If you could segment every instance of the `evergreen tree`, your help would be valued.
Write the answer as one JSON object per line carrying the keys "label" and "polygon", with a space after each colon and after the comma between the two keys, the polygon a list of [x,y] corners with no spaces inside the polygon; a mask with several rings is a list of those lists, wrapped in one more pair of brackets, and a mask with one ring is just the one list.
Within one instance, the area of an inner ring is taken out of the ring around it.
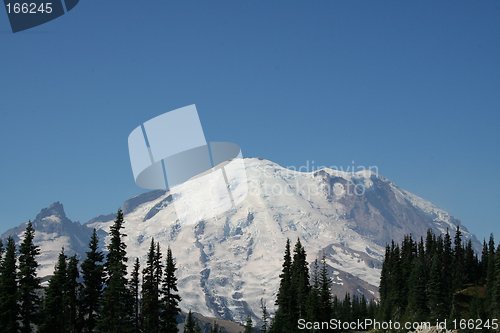
{"label": "evergreen tree", "polygon": [[16,272],[17,268],[16,261],[16,248],[14,238],[8,237],[5,252],[0,264],[0,333],[4,333],[17,332],[18,328],[17,319],[18,321],[19,310],[17,300],[17,293],[18,289]]}
{"label": "evergreen tree", "polygon": [[183,333],[195,333],[195,322],[193,318],[191,310],[189,310],[189,312],[185,322],[184,329]]}
{"label": "evergreen tree", "polygon": [[154,275],[155,281],[158,286],[160,286],[162,282],[163,272],[164,267],[162,263],[162,255],[159,242],[156,245],[156,250],[154,260]]}
{"label": "evergreen tree", "polygon": [[[425,265],[426,255],[424,252],[423,242],[419,243],[419,255],[414,261],[413,267],[408,281],[409,289],[406,319],[413,322],[419,321],[423,321],[426,317],[428,313],[427,307],[426,288],[427,281]],[[440,271],[439,269],[437,278],[439,283],[441,278]]]}
{"label": "evergreen tree", "polygon": [[367,301],[364,295],[362,295],[359,301],[359,307],[358,314],[358,318],[363,319],[372,318],[373,320],[373,317],[369,317],[368,314],[368,306]]}
{"label": "evergreen tree", "polygon": [[495,242],[492,234],[491,233],[488,245],[489,252],[488,253],[487,273],[486,282],[487,297],[486,300],[486,306],[490,316],[496,312],[494,296],[494,292],[496,281],[495,273],[496,269],[495,256],[499,254],[495,252]]}
{"label": "evergreen tree", "polygon": [[95,229],[94,228],[89,245],[89,250],[86,254],[86,259],[83,261],[81,266],[83,282],[81,288],[81,297],[80,314],[82,321],[82,332],[94,332],[99,315],[100,304],[100,300],[102,292],[104,275],[103,266],[104,255],[99,250],[99,240]]}
{"label": "evergreen tree", "polygon": [[491,313],[492,317],[495,316],[496,318],[500,318],[500,244],[499,244],[496,251],[495,260],[495,287],[493,291],[494,295],[494,300],[493,305],[495,306],[492,308],[496,309],[496,312]]}
{"label": "evergreen tree", "polygon": [[65,330],[65,332],[72,333],[81,331],[81,324],[78,320],[79,316],[78,310],[79,306],[79,295],[80,286],[79,279],[80,277],[78,267],[79,262],[75,254],[69,258],[67,265],[67,274],[65,284],[65,310],[67,314],[67,320]]}
{"label": "evergreen tree", "polygon": [[332,299],[332,318],[340,318],[340,308],[339,301],[337,295],[334,295]]}
{"label": "evergreen tree", "polygon": [[253,325],[253,324],[252,320],[250,316],[248,316],[246,322],[244,326],[244,333],[252,333]]}
{"label": "evergreen tree", "polygon": [[[389,263],[392,252],[391,251],[391,247],[387,244],[385,251],[384,260],[382,265],[380,281],[379,285],[380,305],[380,309],[378,315],[379,320],[384,321],[388,321],[390,318],[390,309],[389,294],[391,287],[389,279],[390,272]],[[333,318],[337,317],[335,312],[334,312]],[[334,302],[335,304],[336,299],[335,297]]]}
{"label": "evergreen tree", "polygon": [[[401,245],[400,260],[400,280],[402,281],[401,285],[400,285],[402,289],[400,291],[401,295],[408,295],[409,291],[409,287],[408,283],[404,283],[409,279],[414,265],[413,264],[414,259],[416,256],[417,249],[416,244],[413,239],[411,235],[406,235]],[[407,297],[401,297],[400,302],[400,310],[402,314],[406,311],[407,303]],[[434,244],[435,236],[428,230],[428,234],[432,235],[432,244]]]}
{"label": "evergreen tree", "polygon": [[320,313],[320,276],[318,260],[316,259],[313,264],[312,279],[313,284],[309,292],[307,303],[307,321],[314,322],[319,321]]}
{"label": "evergreen tree", "polygon": [[441,260],[436,253],[432,259],[429,281],[427,287],[427,292],[428,306],[430,313],[430,318],[433,320],[446,318],[446,314],[447,314],[444,302],[446,295],[444,295],[444,291],[442,283]]}
{"label": "evergreen tree", "polygon": [[220,333],[219,326],[215,320],[211,328],[210,332],[213,333]]}
{"label": "evergreen tree", "polygon": [[389,276],[389,284],[391,287],[388,296],[389,302],[391,306],[390,309],[390,318],[393,318],[393,320],[400,320],[403,314],[404,300],[405,295],[402,292],[404,283],[401,266],[400,250],[399,246],[393,243],[391,247],[391,251],[392,253],[390,257],[389,266],[390,273]]}
{"label": "evergreen tree", "polygon": [[269,315],[265,301],[261,298],[260,303],[261,303],[262,319],[262,323],[260,331],[262,333],[267,333],[269,326]]}
{"label": "evergreen tree", "polygon": [[431,262],[433,254],[436,252],[435,246],[436,242],[436,237],[432,230],[428,229],[427,231],[425,244],[425,248],[426,258],[427,262]]}
{"label": "evergreen tree", "polygon": [[332,304],[331,300],[330,283],[325,256],[323,256],[322,261],[321,271],[319,279],[319,321],[327,321],[330,319],[330,315]]}
{"label": "evergreen tree", "polygon": [[373,298],[368,302],[367,309],[367,314],[366,318],[371,318],[371,319],[375,318],[376,315],[379,307],[378,306],[378,305]]}
{"label": "evergreen tree", "polygon": [[175,273],[177,269],[172,254],[170,247],[168,247],[164,274],[163,278],[161,294],[162,294],[160,315],[161,319],[161,333],[178,333],[176,316],[180,313],[179,303],[182,298],[178,295],[177,280]]}
{"label": "evergreen tree", "polygon": [[462,234],[458,225],[457,227],[454,240],[453,264],[452,277],[452,287],[453,291],[457,291],[457,290],[461,289],[464,281],[464,251],[462,247]]}
{"label": "evergreen tree", "polygon": [[291,291],[294,296],[292,299],[292,314],[291,321],[295,324],[299,318],[304,318],[306,315],[306,309],[305,304],[307,304],[307,300],[310,288],[308,264],[306,260],[306,252],[299,239],[298,239],[294,249],[293,261],[291,268]]}
{"label": "evergreen tree", "polygon": [[33,328],[32,326],[38,324],[40,309],[40,299],[38,295],[40,288],[40,281],[37,275],[37,270],[38,264],[36,258],[40,252],[39,247],[34,244],[35,229],[34,230],[31,222],[28,222],[19,250],[19,269],[18,273],[19,291],[19,297],[18,302],[20,310],[21,333],[28,333],[32,332]]}
{"label": "evergreen tree", "polygon": [[133,325],[132,321],[133,315],[132,299],[130,291],[127,284],[127,268],[126,264],[128,259],[126,255],[126,246],[122,239],[127,235],[121,233],[124,222],[123,213],[121,209],[117,213],[116,219],[110,229],[110,241],[108,245],[108,252],[106,258],[106,262],[104,266],[106,275],[104,291],[102,297],[102,304],[101,317],[99,321],[99,329],[103,332],[115,333],[132,331]]}
{"label": "evergreen tree", "polygon": [[134,313],[133,317],[134,331],[136,332],[140,332],[140,319],[139,310],[140,306],[139,283],[140,283],[139,278],[140,263],[138,258],[136,258],[133,269],[130,282],[130,289],[132,294],[133,300],[133,305]]}
{"label": "evergreen tree", "polygon": [[467,269],[464,269],[464,274],[463,283],[466,284],[473,284],[478,276],[477,271],[478,273],[478,270],[475,256],[474,251],[472,245],[472,241],[469,239],[465,248],[464,259],[464,267]]}
{"label": "evergreen tree", "polygon": [[280,285],[276,301],[277,308],[274,320],[271,326],[271,332],[290,332],[293,328],[293,323],[291,323],[291,306],[292,302],[291,285],[291,268],[292,264],[290,244],[290,240],[287,239],[282,267],[282,271],[280,275]]}
{"label": "evergreen tree", "polygon": [[160,312],[159,297],[160,299],[159,291],[158,270],[158,258],[162,257],[157,248],[155,252],[155,243],[153,238],[147,256],[146,266],[143,270],[142,304],[142,317],[144,331],[154,333],[159,331],[160,325],[159,318]]}
{"label": "evergreen tree", "polygon": [[483,241],[483,245],[481,259],[481,275],[480,284],[484,285],[486,282],[486,278],[488,271],[488,256],[489,252],[488,245],[485,239]]}
{"label": "evergreen tree", "polygon": [[43,321],[40,327],[40,332],[43,333],[62,333],[66,332],[68,316],[66,305],[66,292],[67,267],[66,256],[63,248],[60,253],[54,271],[53,276],[50,278],[48,287],[45,294],[43,310]]}
{"label": "evergreen tree", "polygon": [[354,320],[362,320],[366,318],[367,314],[367,307],[366,298],[363,296],[353,295],[351,304],[352,318]]}
{"label": "evergreen tree", "polygon": [[442,289],[444,313],[448,314],[451,312],[453,292],[452,285],[449,280],[452,271],[453,253],[451,243],[451,237],[447,228],[447,230],[443,241],[443,251],[441,263],[442,270],[441,281],[440,283],[443,289]]}
{"label": "evergreen tree", "polygon": [[340,317],[342,321],[351,321],[352,319],[352,306],[351,297],[349,293],[346,293],[344,298],[342,302],[341,301],[340,312]]}

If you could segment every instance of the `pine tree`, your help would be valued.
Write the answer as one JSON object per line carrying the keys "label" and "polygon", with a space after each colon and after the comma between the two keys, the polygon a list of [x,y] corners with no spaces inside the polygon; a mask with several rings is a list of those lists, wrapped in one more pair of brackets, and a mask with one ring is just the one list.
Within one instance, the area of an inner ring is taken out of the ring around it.
{"label": "pine tree", "polygon": [[[409,289],[406,319],[413,322],[418,321],[423,321],[428,314],[426,292],[426,285],[427,283],[425,265],[426,255],[424,252],[423,243],[419,243],[419,255],[414,261],[413,267],[408,281]],[[440,282],[440,269],[437,278]]]}
{"label": "pine tree", "polygon": [[252,333],[253,325],[253,324],[252,320],[250,316],[248,316],[246,322],[244,326],[244,333]]}
{"label": "pine tree", "polygon": [[451,243],[451,237],[447,228],[447,230],[443,241],[443,251],[441,263],[442,271],[441,278],[441,282],[443,298],[443,312],[447,314],[451,313],[453,293],[452,285],[449,280],[450,280],[450,275],[452,275],[452,271],[453,253]]}
{"label": "pine tree", "polygon": [[461,289],[464,281],[464,251],[462,245],[462,234],[458,225],[456,231],[454,240],[454,244],[452,278],[452,287],[453,291],[457,291],[457,290]]}
{"label": "pine tree", "polygon": [[340,318],[340,303],[338,299],[337,295],[334,295],[332,299],[332,313],[331,317],[334,318]]}
{"label": "pine tree", "polygon": [[496,311],[495,304],[494,296],[495,292],[494,293],[496,281],[495,273],[496,269],[495,257],[499,255],[498,253],[495,253],[495,243],[493,235],[491,233],[488,245],[488,256],[487,271],[486,284],[487,296],[486,300],[487,306],[486,305],[490,317],[493,316]]}
{"label": "pine tree", "polygon": [[62,333],[66,332],[68,316],[66,305],[67,303],[65,290],[66,292],[67,267],[66,256],[63,248],[60,253],[52,276],[49,281],[49,285],[46,291],[45,296],[43,310],[43,321],[40,327],[40,332],[43,333]]}
{"label": "pine tree", "polygon": [[495,318],[500,318],[500,244],[499,244],[496,251],[495,260],[495,276],[496,276],[495,280],[494,297],[494,301],[493,303],[496,310],[496,314],[494,311],[491,315],[497,317]]}
{"label": "pine tree", "polygon": [[154,276],[155,282],[159,287],[162,282],[163,272],[164,267],[162,263],[162,255],[159,242],[156,245],[156,250],[154,260]]}
{"label": "pine tree", "polygon": [[372,299],[368,302],[367,309],[367,314],[366,318],[371,318],[371,319],[375,318],[377,313],[379,309],[378,303],[376,303],[374,299]]}
{"label": "pine tree", "polygon": [[319,321],[320,313],[320,276],[318,260],[316,258],[313,264],[312,277],[312,281],[313,283],[309,292],[307,303],[307,321],[314,322]]}
{"label": "pine tree", "polygon": [[[390,318],[390,303],[388,298],[391,287],[389,279],[390,272],[389,263],[392,252],[391,251],[391,247],[387,244],[385,251],[384,260],[382,265],[380,281],[379,285],[380,305],[380,309],[377,318],[382,321],[388,321]],[[334,311],[333,318],[336,318],[336,313]],[[334,301],[337,299],[335,297]]]}
{"label": "pine tree", "polygon": [[488,256],[489,252],[488,245],[485,239],[483,241],[483,245],[481,259],[481,275],[480,284],[484,285],[486,282],[486,278],[488,271]]}
{"label": "pine tree", "polygon": [[472,241],[469,239],[465,248],[464,259],[464,267],[467,269],[464,269],[464,274],[463,283],[466,284],[471,284],[475,282],[476,281],[478,268],[476,266],[476,259],[474,253],[474,251],[472,245]]}
{"label": "pine tree", "polygon": [[292,314],[291,321],[295,324],[299,318],[304,318],[306,315],[306,307],[303,305],[307,304],[307,300],[310,288],[308,264],[306,260],[306,252],[299,239],[298,239],[294,249],[293,260],[291,270],[291,292],[296,296],[292,298]]}
{"label": "pine tree", "polygon": [[261,304],[262,318],[262,323],[260,331],[262,333],[267,333],[269,326],[269,315],[265,301],[261,298],[260,302]]}
{"label": "pine tree", "polygon": [[192,313],[190,309],[186,319],[184,327],[184,333],[195,333],[195,323],[192,314]]}
{"label": "pine tree", "polygon": [[80,313],[82,321],[82,332],[94,332],[98,318],[99,318],[100,300],[102,292],[104,275],[103,266],[104,255],[99,250],[99,240],[95,229],[94,228],[89,245],[89,250],[86,254],[86,258],[81,264],[83,282],[81,288],[81,300]]}
{"label": "pine tree", "polygon": [[160,290],[159,286],[160,282],[158,279],[161,269],[158,265],[159,258],[161,258],[161,253],[157,247],[155,251],[155,243],[153,238],[147,256],[146,266],[143,270],[142,304],[142,317],[144,331],[154,333],[159,332],[160,326],[159,318],[160,314],[159,294]]}
{"label": "pine tree", "polygon": [[18,323],[17,323],[19,312],[17,301],[17,293],[18,289],[16,272],[17,268],[16,261],[16,248],[14,238],[9,237],[6,244],[5,253],[0,263],[0,324],[1,322],[0,333],[17,332],[18,328]]}
{"label": "pine tree", "polygon": [[430,318],[433,320],[439,319],[446,318],[446,311],[444,301],[447,295],[444,295],[444,291],[442,283],[441,260],[438,254],[435,254],[432,260],[431,268],[427,288],[427,292],[428,306],[430,313]]}
{"label": "pine tree", "polygon": [[319,321],[327,321],[330,319],[330,315],[332,304],[331,300],[330,283],[325,256],[323,256],[322,261],[321,271],[319,279]]}
{"label": "pine tree", "polygon": [[19,289],[19,305],[20,311],[21,333],[30,333],[34,327],[31,326],[38,324],[40,309],[40,299],[38,295],[40,288],[40,281],[37,275],[37,270],[38,264],[36,258],[40,252],[39,247],[34,244],[35,229],[34,230],[31,222],[28,222],[19,250],[19,269],[18,273]]}
{"label": "pine tree", "polygon": [[[414,258],[416,257],[417,247],[411,235],[406,235],[401,245],[400,260],[400,272],[401,274],[400,279],[402,280],[400,293],[406,296],[409,292],[409,287],[408,283],[403,283],[408,281],[414,265],[413,264]],[[400,302],[401,313],[404,313],[406,311],[407,303],[407,297],[401,297]],[[435,242],[435,238],[434,234],[430,231],[427,232],[432,236],[431,243],[434,244]]]}
{"label": "pine tree", "polygon": [[177,280],[175,273],[177,269],[172,254],[170,247],[168,247],[164,274],[163,278],[161,294],[162,294],[160,315],[161,319],[161,333],[178,333],[176,316],[180,313],[179,302],[182,300],[178,293]]}
{"label": "pine tree", "polygon": [[122,239],[127,235],[121,233],[124,222],[123,213],[121,209],[117,212],[116,219],[110,229],[110,241],[108,245],[108,252],[106,258],[106,262],[104,266],[106,275],[104,291],[102,297],[102,306],[101,317],[99,321],[99,327],[100,331],[114,333],[132,331],[133,326],[132,319],[133,318],[132,299],[130,291],[127,284],[127,265],[126,246]]}
{"label": "pine tree", "polygon": [[[358,318],[359,318],[363,320],[369,318],[370,318],[368,315],[368,306],[367,301],[364,295],[362,295],[359,301],[360,306],[359,304]],[[372,318],[373,320],[373,317],[371,317]]]}
{"label": "pine tree", "polygon": [[78,319],[79,319],[79,295],[80,285],[79,280],[80,276],[78,268],[78,264],[79,262],[76,255],[73,255],[69,260],[67,264],[67,274],[65,284],[65,310],[67,313],[67,320],[65,330],[65,332],[72,333],[81,331],[81,324]]}
{"label": "pine tree", "polygon": [[352,318],[353,320],[364,319],[366,315],[367,311],[366,300],[363,296],[353,295],[352,298]]}
{"label": "pine tree", "polygon": [[400,320],[403,314],[402,310],[404,302],[404,295],[402,293],[404,282],[402,274],[401,261],[400,250],[399,246],[393,243],[391,247],[391,251],[392,253],[390,257],[389,268],[390,273],[389,277],[389,281],[390,289],[388,296],[390,306],[390,317],[396,320]]}
{"label": "pine tree", "polygon": [[425,245],[426,260],[429,262],[432,260],[432,257],[435,252],[436,237],[432,230],[428,229],[427,231]]}
{"label": "pine tree", "polygon": [[130,282],[130,289],[132,294],[133,300],[133,304],[134,314],[133,316],[134,332],[140,332],[140,319],[139,310],[140,306],[139,283],[140,283],[139,279],[140,263],[138,258],[136,258],[133,269]]}
{"label": "pine tree", "polygon": [[291,332],[293,325],[290,320],[291,318],[291,306],[292,302],[291,287],[291,268],[292,264],[290,244],[290,240],[287,239],[282,267],[282,272],[280,275],[280,285],[276,301],[277,308],[274,320],[271,326],[271,332]]}
{"label": "pine tree", "polygon": [[212,325],[210,332],[213,333],[220,333],[219,326],[215,320],[214,323]]}
{"label": "pine tree", "polygon": [[351,297],[349,293],[346,293],[344,298],[340,305],[340,317],[342,321],[351,321],[352,319],[352,306]]}

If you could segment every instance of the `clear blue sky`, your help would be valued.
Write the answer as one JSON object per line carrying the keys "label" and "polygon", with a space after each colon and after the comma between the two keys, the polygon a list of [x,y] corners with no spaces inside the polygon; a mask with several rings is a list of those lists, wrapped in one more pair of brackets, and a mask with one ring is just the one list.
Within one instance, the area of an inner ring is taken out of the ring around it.
{"label": "clear blue sky", "polygon": [[69,217],[84,222],[97,214],[115,211],[125,199],[141,192],[133,182],[127,147],[127,135],[138,124],[166,111],[193,103],[197,104],[207,138],[240,143],[245,156],[261,156],[285,165],[300,165],[311,159],[317,164],[347,166],[354,160],[357,164],[376,165],[386,178],[450,211],[481,238],[493,231],[500,240],[500,1],[247,1],[83,1],[69,14],[29,31],[12,34],[4,10],[0,10],[0,207],[0,231],[32,217],[43,207],[58,199],[64,203]]}

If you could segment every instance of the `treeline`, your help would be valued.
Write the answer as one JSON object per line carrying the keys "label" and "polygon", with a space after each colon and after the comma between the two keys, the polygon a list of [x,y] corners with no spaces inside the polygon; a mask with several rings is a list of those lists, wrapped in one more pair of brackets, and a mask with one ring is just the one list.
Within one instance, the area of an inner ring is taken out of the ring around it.
{"label": "treeline", "polygon": [[[46,288],[41,288],[41,282],[37,275],[37,257],[41,252],[33,241],[35,232],[31,223],[28,223],[18,250],[12,237],[8,238],[5,246],[0,242],[0,333],[59,332],[177,332],[177,318],[180,313],[179,303],[181,299],[177,289],[176,266],[171,249],[168,247],[165,260],[159,244],[152,239],[145,266],[142,270],[138,258],[134,263],[132,272],[129,278],[127,272],[127,254],[122,231],[124,222],[123,213],[119,210],[109,233],[110,237],[106,255],[99,250],[99,240],[95,229],[89,243],[89,248],[85,258],[81,264],[76,256],[69,257],[61,250],[54,272]],[[184,332],[189,333],[202,332],[198,324],[189,311]],[[212,327],[213,333],[220,330],[216,327]]]}
{"label": "treeline", "polygon": [[379,320],[405,321],[423,321],[473,319],[491,320],[500,316],[500,244],[495,250],[495,242],[492,234],[488,242],[484,241],[481,256],[475,253],[471,239],[464,243],[460,228],[457,227],[453,240],[448,231],[442,235],[435,235],[432,231],[428,231],[425,239],[415,240],[410,236],[406,236],[400,245],[393,243],[386,247],[385,256],[381,275]]}
{"label": "treeline", "polygon": [[[316,259],[311,274],[309,272],[309,265],[306,259],[306,251],[298,239],[292,253],[289,240],[287,240],[280,280],[280,285],[275,305],[277,306],[275,316],[270,324],[269,333],[279,332],[288,333],[301,331],[298,326],[299,319],[304,319],[309,322],[327,322],[334,318],[344,321],[350,321],[358,319],[374,318],[377,312],[377,304],[372,300],[368,301],[364,296],[351,295],[347,293],[344,298],[340,299],[331,294],[331,283],[328,272],[325,258],[323,257],[320,265]],[[264,325],[262,331],[267,331],[266,311],[263,311],[263,319]]]}

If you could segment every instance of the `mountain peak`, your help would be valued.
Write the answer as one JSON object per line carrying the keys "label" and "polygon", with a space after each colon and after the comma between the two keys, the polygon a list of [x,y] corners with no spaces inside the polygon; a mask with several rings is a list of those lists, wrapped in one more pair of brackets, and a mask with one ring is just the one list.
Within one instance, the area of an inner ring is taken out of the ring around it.
{"label": "mountain peak", "polygon": [[58,223],[67,219],[63,204],[58,201],[53,203],[48,207],[47,208],[43,208],[40,212],[36,217],[34,221],[34,223],[39,222],[56,222]]}

